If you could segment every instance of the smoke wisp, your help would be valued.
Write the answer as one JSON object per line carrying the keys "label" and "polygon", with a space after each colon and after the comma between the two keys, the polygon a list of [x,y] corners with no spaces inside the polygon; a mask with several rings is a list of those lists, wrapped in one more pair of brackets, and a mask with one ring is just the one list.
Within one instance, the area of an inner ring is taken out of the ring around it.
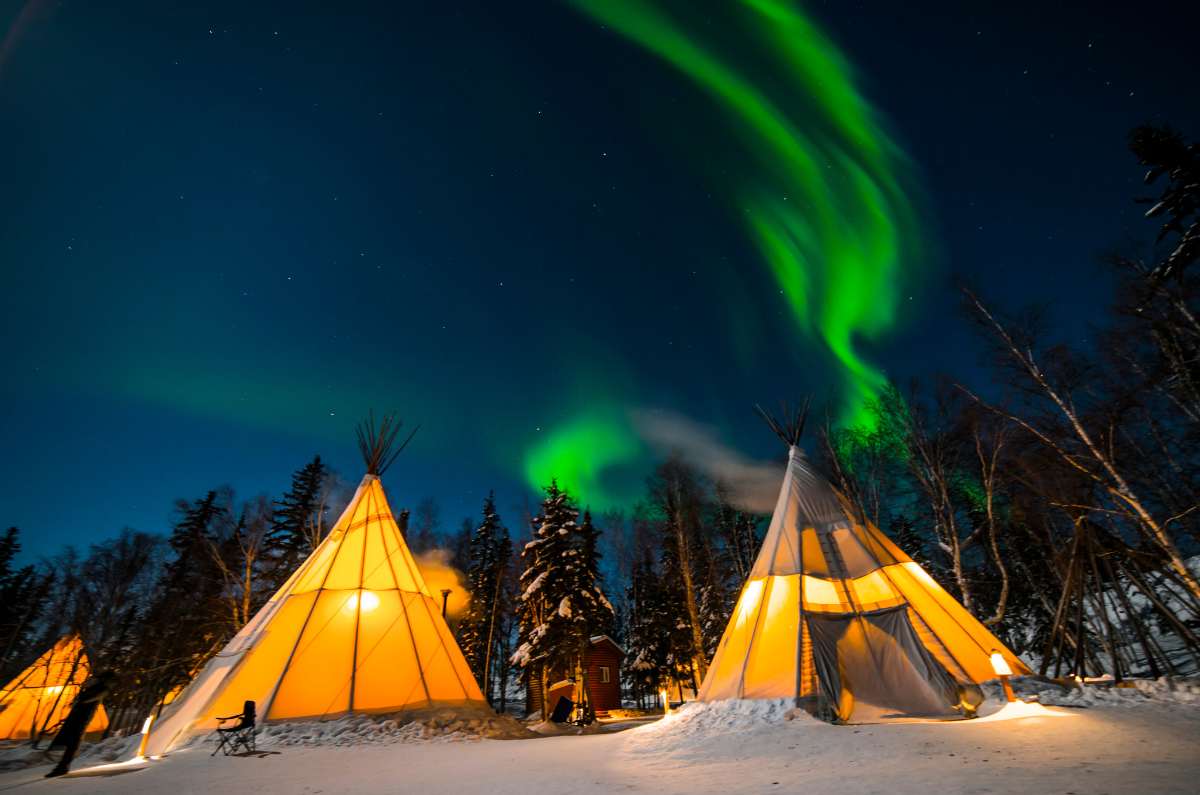
{"label": "smoke wisp", "polygon": [[457,618],[465,612],[469,602],[469,594],[463,580],[462,573],[449,564],[451,554],[448,550],[435,548],[419,554],[415,556],[415,561],[429,591],[440,607],[443,589],[450,589],[446,612],[447,618]]}
{"label": "smoke wisp", "polygon": [[774,509],[785,469],[780,464],[752,460],[721,442],[715,429],[674,413],[661,411],[638,410],[631,413],[633,425],[646,443],[661,454],[678,454],[690,465],[724,487],[731,502],[738,508],[759,513],[770,513]]}

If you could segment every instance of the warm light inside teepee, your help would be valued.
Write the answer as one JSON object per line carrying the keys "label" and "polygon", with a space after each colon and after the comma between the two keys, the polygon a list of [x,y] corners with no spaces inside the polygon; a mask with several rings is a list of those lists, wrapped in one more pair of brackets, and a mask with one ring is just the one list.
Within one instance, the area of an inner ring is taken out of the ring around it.
{"label": "warm light inside teepee", "polygon": [[[81,640],[78,635],[65,636],[9,682],[0,682],[0,743],[27,740],[46,733],[53,734],[55,729],[67,716],[81,685],[86,682],[91,674],[91,668]],[[108,725],[104,706],[99,705],[84,731],[88,734],[103,732]]]}
{"label": "warm light inside teepee", "polygon": [[804,418],[803,409],[783,423],[768,419],[773,429],[789,446],[789,461],[771,522],[696,698],[704,703],[732,699],[785,699],[821,707],[816,711],[839,723],[900,720],[910,717],[958,719],[973,716],[984,697],[981,685],[999,676],[1008,700],[1014,699],[1008,678],[1032,673],[1001,641],[889,538],[811,466],[797,445]]}
{"label": "warm light inside teepee", "polygon": [[[380,603],[379,597],[373,592],[369,590],[363,590],[361,593],[361,608],[363,612],[370,612],[376,609]],[[353,611],[358,608],[360,598],[359,593],[353,593],[347,601],[346,606],[347,611]]]}
{"label": "warm light inside teepee", "polygon": [[763,580],[758,579],[747,581],[741,600],[740,619],[745,620],[757,609],[764,585]]}
{"label": "warm light inside teepee", "polygon": [[368,471],[331,531],[244,627],[200,670],[178,698],[154,721],[144,753],[147,757],[162,756],[190,738],[213,731],[222,717],[242,713],[244,703],[254,701],[257,720],[263,723],[288,720],[321,720],[345,714],[388,714],[410,710],[445,709],[474,715],[487,708],[485,699],[413,557],[387,499],[379,477],[407,441],[396,439],[399,423],[389,416],[380,426],[369,420],[358,428],[359,444]]}

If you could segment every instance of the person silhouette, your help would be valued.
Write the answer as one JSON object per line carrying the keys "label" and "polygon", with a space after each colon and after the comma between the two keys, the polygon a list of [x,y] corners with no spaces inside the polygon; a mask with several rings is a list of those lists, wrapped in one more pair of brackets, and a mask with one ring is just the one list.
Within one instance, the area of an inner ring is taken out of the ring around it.
{"label": "person silhouette", "polygon": [[50,746],[51,750],[60,747],[64,749],[63,754],[53,770],[46,774],[47,778],[65,775],[69,771],[71,763],[79,747],[86,729],[104,698],[111,689],[115,676],[112,671],[102,671],[81,689]]}

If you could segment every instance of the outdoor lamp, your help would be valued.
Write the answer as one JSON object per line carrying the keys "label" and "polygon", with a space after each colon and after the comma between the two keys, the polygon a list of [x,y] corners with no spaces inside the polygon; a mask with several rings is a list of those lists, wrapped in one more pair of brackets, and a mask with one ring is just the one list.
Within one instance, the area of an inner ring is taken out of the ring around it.
{"label": "outdoor lamp", "polygon": [[993,669],[999,678],[1008,702],[1015,702],[1016,698],[1008,678],[1013,674],[1011,669],[1001,652],[994,649],[990,656],[990,661]]}
{"label": "outdoor lamp", "polygon": [[141,739],[136,757],[138,759],[143,759],[149,738],[149,731],[154,721],[154,713],[146,717],[141,730]]}

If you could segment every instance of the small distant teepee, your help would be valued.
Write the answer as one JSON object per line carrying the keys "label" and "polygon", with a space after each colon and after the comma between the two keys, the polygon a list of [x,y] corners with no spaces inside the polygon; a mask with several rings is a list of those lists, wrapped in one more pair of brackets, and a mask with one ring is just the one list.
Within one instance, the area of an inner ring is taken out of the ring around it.
{"label": "small distant teepee", "polygon": [[[90,675],[89,662],[80,636],[76,634],[64,637],[0,690],[0,741],[37,739],[53,735],[67,715],[81,687]],[[109,726],[105,710],[100,706],[84,732],[90,734],[103,732]]]}
{"label": "small distant teepee", "polygon": [[818,716],[842,723],[917,717],[967,717],[983,699],[978,684],[997,677],[992,661],[1004,661],[1013,674],[1029,674],[1028,667],[875,526],[860,518],[848,501],[814,470],[798,447],[806,413],[803,409],[781,422],[762,414],[789,447],[789,461],[770,527],[702,685],[700,700],[792,698]]}
{"label": "small distant teepee", "polygon": [[440,707],[484,708],[487,704],[418,569],[391,512],[379,478],[404,445],[394,446],[399,427],[389,416],[376,431],[373,421],[359,427],[359,444],[368,470],[351,501],[329,534],[281,588],[228,645],[207,664],[152,728],[145,753],[150,756],[162,754],[190,735],[216,727],[215,717],[239,714],[245,701],[254,700],[261,720],[326,719],[351,712],[375,714]]}

